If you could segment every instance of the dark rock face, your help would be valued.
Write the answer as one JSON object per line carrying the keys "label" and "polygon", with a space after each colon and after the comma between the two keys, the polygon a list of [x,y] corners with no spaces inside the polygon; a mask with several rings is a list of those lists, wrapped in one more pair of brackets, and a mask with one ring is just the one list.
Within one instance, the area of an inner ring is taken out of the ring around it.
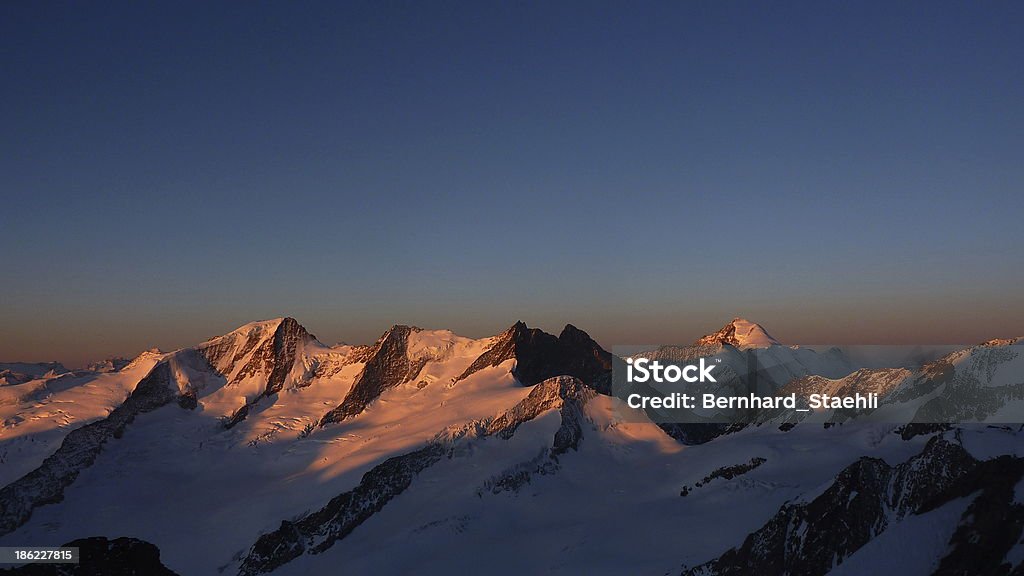
{"label": "dark rock face", "polygon": [[225,429],[230,429],[245,420],[248,415],[250,408],[250,404],[245,404],[236,410],[230,417],[226,417],[223,421],[223,425]]}
{"label": "dark rock face", "polygon": [[496,366],[507,360],[516,358],[516,342],[531,332],[539,332],[554,339],[554,337],[535,329],[531,330],[523,322],[517,322],[515,325],[498,336],[490,348],[478,357],[455,381],[458,382],[483,369]]}
{"label": "dark rock face", "polygon": [[79,547],[80,562],[76,564],[30,564],[2,572],[6,574],[28,576],[177,576],[160,562],[160,550],[153,544],[137,539],[124,537],[113,539],[102,537],[91,537],[68,542],[63,547]]}
{"label": "dark rock face", "polygon": [[[1003,561],[1008,551],[1020,540],[1024,524],[1024,505],[1015,501],[1015,486],[1024,474],[1024,459],[1002,456],[993,460],[984,462],[959,482],[941,498],[927,504],[924,509],[933,508],[953,498],[962,497],[981,491],[962,516],[960,523],[950,540],[950,550],[942,560],[934,574],[938,576],[961,576],[981,574],[1007,574],[1012,566]],[[1014,573],[1018,574],[1024,571],[1024,565],[1018,565]]]}
{"label": "dark rock face", "polygon": [[420,329],[399,325],[393,327],[378,340],[363,369],[341,404],[323,416],[319,424],[321,426],[341,421],[360,413],[386,390],[397,386],[415,377],[423,367],[425,361],[418,362],[410,360],[408,356],[408,340],[411,333]]}
{"label": "dark rock face", "polygon": [[483,435],[488,436],[493,435],[506,440],[513,437],[519,425],[530,420],[551,409],[558,408],[561,416],[561,424],[555,435],[551,450],[554,457],[571,449],[576,449],[582,437],[582,423],[585,419],[582,408],[594,395],[593,391],[583,385],[582,381],[572,377],[558,377],[550,379],[535,387],[525,399],[509,410],[491,421],[486,427]]}
{"label": "dark rock face", "polygon": [[[457,457],[455,447],[457,442],[471,442],[475,438],[493,436],[503,439],[510,439],[520,425],[551,409],[559,409],[562,420],[551,447],[543,452],[541,465],[549,468],[557,465],[557,456],[578,447],[583,433],[583,406],[595,394],[576,379],[567,377],[549,380],[535,387],[527,397],[511,409],[490,421],[473,423],[452,436],[440,435],[421,449],[386,460],[366,473],[354,489],[336,496],[321,509],[297,521],[283,521],[278,529],[259,538],[240,565],[239,574],[245,576],[267,573],[303,554],[317,554],[326,550],[380,510],[391,500],[409,488],[417,474],[445,458]],[[528,471],[526,479],[515,477],[510,482],[525,482],[533,472]]]}
{"label": "dark rock face", "polygon": [[262,399],[278,393],[283,389],[294,366],[302,343],[315,341],[315,337],[311,334],[293,318],[288,317],[281,320],[276,327],[271,337],[266,337],[256,331],[249,334],[244,344],[229,362],[224,361],[236,343],[228,339],[222,339],[210,345],[200,347],[199,352],[204,355],[211,365],[219,367],[221,372],[227,377],[248,355],[248,360],[235,375],[229,385],[244,379],[261,374],[266,374],[267,382],[265,389],[254,401],[239,408],[225,423],[225,427],[230,428],[244,420],[251,406]]}
{"label": "dark rock face", "polygon": [[44,460],[38,468],[0,490],[0,535],[12,532],[27,521],[36,507],[61,501],[65,487],[71,484],[82,470],[92,465],[108,440],[121,437],[125,429],[139,414],[151,411],[175,401],[179,397],[170,365],[166,360],[155,366],[121,405],[116,408],[105,418],[77,429],[68,434],[56,452]]}
{"label": "dark rock face", "polygon": [[[808,504],[786,505],[764,527],[747,537],[741,547],[725,553],[717,560],[704,566],[713,574],[735,574],[748,573],[771,574],[824,574],[831,568],[833,557],[845,558],[884,528],[884,510],[880,501],[890,471],[883,460],[863,458],[843,471],[837,478],[835,484],[824,494]],[[688,573],[698,574],[700,567]]]}
{"label": "dark rock face", "polygon": [[32,376],[22,373],[16,372],[9,370],[0,370],[0,386],[9,385],[15,385],[24,383],[34,379]]}
{"label": "dark rock face", "polygon": [[811,501],[784,505],[768,523],[747,537],[741,546],[728,551],[717,559],[685,571],[685,575],[710,574],[818,575],[826,573],[887,528],[907,515],[923,513],[959,497],[982,491],[964,515],[951,544],[954,550],[942,561],[949,574],[989,574],[977,562],[982,557],[997,566],[1011,546],[1019,539],[1024,518],[1024,506],[1013,503],[1013,488],[1024,473],[1024,459],[1007,457],[979,463],[959,445],[939,437],[931,438],[922,453],[893,468],[880,459],[862,458],[842,471],[826,491]]}
{"label": "dark rock face", "polygon": [[728,344],[735,347],[739,347],[740,343],[736,336],[736,326],[734,322],[730,322],[717,332],[706,335],[696,341],[694,346],[710,346],[722,344]]}
{"label": "dark rock face", "polygon": [[253,330],[247,337],[242,347],[228,360],[228,356],[234,348],[236,343],[228,336],[218,338],[203,344],[198,347],[199,352],[222,374],[230,374],[237,365],[244,360],[246,356],[261,344],[262,338],[259,332]]}
{"label": "dark rock face", "polygon": [[524,386],[531,386],[555,376],[572,376],[604,393],[610,393],[610,375],[613,357],[583,331],[568,324],[557,338],[537,328],[530,329],[523,322],[518,322],[499,336],[495,343],[466,369],[455,381],[461,380],[484,368],[496,366],[509,359],[516,359],[516,365],[512,373]]}
{"label": "dark rock face", "polygon": [[371,345],[365,345],[361,346],[355,346],[344,360],[329,362],[316,361],[312,373],[312,379],[329,378],[335,375],[347,366],[354,363],[365,363],[371,358],[375,350],[375,346]]}
{"label": "dark rock face", "polygon": [[527,461],[518,463],[487,479],[477,491],[477,496],[482,498],[486,493],[497,494],[504,492],[510,492],[517,493],[531,482],[534,477],[539,476],[554,474],[559,470],[558,460],[552,459],[550,450],[546,448],[535,457]]}
{"label": "dark rock face", "polygon": [[286,379],[295,364],[297,350],[300,343],[314,338],[294,319],[289,317],[282,320],[275,332],[273,338],[269,343],[271,348],[270,353],[271,365],[266,388],[263,395],[267,396],[277,393],[283,388]]}
{"label": "dark rock face", "polygon": [[[566,375],[575,377],[604,394],[610,394],[610,373],[612,366],[612,355],[604,349],[584,331],[577,328],[571,324],[567,324],[563,329],[558,338],[559,343],[569,352],[564,356],[562,369]],[[554,376],[554,374],[541,379],[541,380]]]}
{"label": "dark rock face", "polygon": [[303,554],[323,552],[381,509],[393,498],[407,489],[416,475],[442,458],[446,451],[443,446],[432,444],[417,451],[388,459],[365,474],[357,487],[334,498],[322,509],[296,522],[283,521],[279,529],[272,533],[261,536],[253,546],[239,569],[240,575],[253,575],[269,572]]}
{"label": "dark rock face", "polygon": [[193,389],[188,389],[178,397],[178,403],[181,408],[188,410],[193,410],[198,407],[198,403],[197,392]]}
{"label": "dark rock face", "polygon": [[679,442],[686,445],[697,445],[706,443],[725,434],[741,429],[744,426],[721,423],[658,423],[657,425],[668,435]]}
{"label": "dark rock face", "polygon": [[765,463],[766,459],[762,457],[755,457],[746,463],[721,467],[713,471],[695,484],[694,487],[684,486],[679,494],[686,497],[693,489],[702,487],[707,485],[714,480],[720,478],[726,480],[730,480],[753,470]]}
{"label": "dark rock face", "polygon": [[511,438],[521,423],[535,418],[547,410],[559,408],[560,424],[555,433],[552,444],[530,460],[517,464],[488,479],[477,492],[481,497],[484,492],[499,493],[503,491],[517,492],[536,476],[554,474],[560,469],[559,456],[571,450],[578,450],[584,435],[584,426],[590,422],[584,412],[585,405],[597,393],[575,378],[569,377],[558,377],[546,381],[534,387],[528,397],[512,409],[490,422],[484,434],[492,434],[504,439]]}
{"label": "dark rock face", "polygon": [[903,440],[909,440],[920,435],[926,435],[938,433],[950,430],[953,428],[951,424],[932,424],[911,423],[898,427],[894,432],[899,434]]}
{"label": "dark rock face", "polygon": [[231,374],[238,365],[249,355],[248,360],[235,375],[231,383],[260,374],[267,374],[267,384],[262,396],[269,396],[278,392],[283,388],[296,360],[301,343],[316,341],[315,337],[293,318],[288,317],[281,320],[269,338],[257,331],[250,333],[242,346],[228,362],[226,357],[235,346],[235,341],[224,338],[218,339],[197,349],[212,365],[218,367],[220,372],[226,376]]}

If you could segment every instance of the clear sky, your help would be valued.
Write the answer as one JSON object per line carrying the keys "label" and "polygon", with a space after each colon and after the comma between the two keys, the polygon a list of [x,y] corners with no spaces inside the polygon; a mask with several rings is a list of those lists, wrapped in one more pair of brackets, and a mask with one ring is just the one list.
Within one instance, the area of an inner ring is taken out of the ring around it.
{"label": "clear sky", "polygon": [[364,2],[3,2],[0,11],[0,361],[59,359],[74,366],[92,358],[189,345],[252,320],[292,315],[327,342],[369,342],[394,322],[449,329],[471,336],[494,334],[518,319],[554,331],[571,321],[606,344],[686,341],[717,328],[738,314],[760,322],[781,340],[798,343],[962,343],[1024,333],[1024,63],[1024,2],[973,2],[642,2]]}

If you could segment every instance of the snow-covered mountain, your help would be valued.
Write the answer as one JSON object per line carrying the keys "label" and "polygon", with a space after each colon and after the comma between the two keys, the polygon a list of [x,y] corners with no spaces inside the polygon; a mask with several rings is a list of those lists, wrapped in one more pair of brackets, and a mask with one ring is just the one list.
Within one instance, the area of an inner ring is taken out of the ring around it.
{"label": "snow-covered mountain", "polygon": [[4,426],[0,433],[0,546],[77,544],[94,566],[117,566],[136,556],[151,574],[167,568],[178,574],[435,574],[461,572],[604,574],[811,574],[876,571],[893,563],[893,550],[912,549],[898,557],[901,573],[965,573],[963,567],[1024,570],[1019,489],[1024,438],[1018,427],[936,425],[966,412],[1013,415],[1024,379],[1015,340],[998,341],[960,351],[919,369],[857,370],[838,351],[821,353],[780,344],[758,325],[738,319],[691,346],[659,349],[668,357],[721,355],[737,373],[753,361],[776,389],[885,390],[886,421],[854,414],[822,424],[817,414],[801,422],[768,421],[723,435],[716,427],[696,444],[660,427],[608,394],[613,357],[584,332],[568,324],[557,337],[519,322],[491,338],[471,339],[445,331],[395,325],[370,346],[325,346],[292,318],[252,323],[187,349],[145,353],[117,370],[44,375],[0,389]]}
{"label": "snow-covered mountain", "polygon": [[[793,379],[813,375],[837,378],[851,374],[857,367],[836,347],[821,353],[809,348],[784,345],[776,340],[760,325],[741,318],[736,318],[719,330],[702,337],[689,346],[665,346],[635,355],[660,360],[678,362],[690,362],[699,358],[714,358],[723,362],[717,371],[724,376],[719,380],[737,379],[745,384],[768,392],[776,390]],[[756,385],[750,379],[757,379]]]}
{"label": "snow-covered mountain", "polygon": [[743,318],[737,317],[718,331],[698,339],[694,345],[698,346],[729,345],[742,350],[754,348],[767,348],[780,344],[774,337],[770,336],[762,326]]}
{"label": "snow-covered mountain", "polygon": [[[742,318],[736,318],[719,330],[701,337],[692,344],[683,346],[666,345],[628,356],[634,358],[642,357],[664,363],[685,364],[695,363],[700,359],[715,363],[715,383],[687,384],[687,391],[696,395],[707,393],[723,396],[740,396],[752,393],[772,395],[794,380],[810,378],[841,378],[853,372],[856,367],[839,348],[832,348],[822,352],[807,348],[781,344],[758,324]],[[751,420],[745,413],[726,410],[714,411],[674,409],[670,410],[646,409],[646,416],[659,424],[666,432],[684,444],[699,444],[736,429]],[[611,390],[618,398],[627,398],[631,392],[659,395],[676,390],[677,386],[646,383],[641,385],[625,382],[625,370],[616,370]]]}
{"label": "snow-covered mountain", "polygon": [[776,423],[802,421],[835,423],[857,418],[863,420],[925,424],[956,422],[973,422],[993,424],[1019,423],[1024,413],[1024,351],[1019,339],[994,340],[953,352],[915,369],[900,368],[860,369],[842,378],[834,379],[813,375],[794,379],[779,389],[779,394],[795,393],[802,398],[813,392],[837,396],[874,393],[880,396],[880,404],[877,409],[824,409],[809,413],[778,410],[763,412],[759,421]]}

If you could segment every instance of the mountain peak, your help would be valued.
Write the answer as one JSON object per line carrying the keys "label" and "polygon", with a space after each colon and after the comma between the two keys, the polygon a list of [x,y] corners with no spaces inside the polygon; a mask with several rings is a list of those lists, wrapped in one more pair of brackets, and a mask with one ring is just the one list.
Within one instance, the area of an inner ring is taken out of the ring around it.
{"label": "mountain peak", "polygon": [[696,341],[695,345],[728,344],[740,349],[757,348],[764,348],[781,344],[760,325],[740,317],[736,317],[732,321],[716,332],[705,336]]}
{"label": "mountain peak", "polygon": [[566,324],[559,336],[562,339],[572,339],[585,338],[589,339],[589,335],[572,324]]}
{"label": "mountain peak", "polygon": [[518,320],[510,327],[498,336],[511,337],[520,334],[524,334],[530,331],[530,329],[526,323],[521,320]]}
{"label": "mountain peak", "polygon": [[494,338],[490,347],[473,362],[454,382],[460,381],[485,368],[496,366],[507,360],[516,359],[512,373],[524,386],[532,386],[554,376],[568,375],[578,378],[588,385],[596,387],[598,379],[611,371],[611,355],[597,344],[587,333],[568,323],[558,337],[537,328],[529,328],[523,321],[517,321],[514,325]]}

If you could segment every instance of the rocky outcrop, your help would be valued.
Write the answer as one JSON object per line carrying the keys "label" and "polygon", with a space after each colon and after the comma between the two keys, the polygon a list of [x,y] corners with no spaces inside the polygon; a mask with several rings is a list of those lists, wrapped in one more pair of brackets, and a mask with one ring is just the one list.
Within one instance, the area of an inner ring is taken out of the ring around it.
{"label": "rocky outcrop", "polygon": [[82,470],[92,465],[106,443],[112,438],[119,438],[139,414],[151,411],[175,401],[179,396],[170,362],[164,361],[155,366],[121,405],[116,408],[105,418],[72,431],[64,439],[57,451],[45,459],[38,468],[0,490],[0,536],[16,529],[27,521],[36,507],[62,501],[64,489],[74,481]]}
{"label": "rocky outcrop", "polygon": [[891,466],[882,460],[864,457],[844,469],[824,492],[811,500],[786,504],[761,528],[748,536],[740,546],[705,564],[683,571],[685,575],[711,574],[816,575],[826,573],[882,532],[908,515],[924,513],[959,497],[981,492],[963,516],[952,543],[953,551],[942,562],[949,567],[948,573],[990,573],[986,571],[957,572],[955,568],[967,566],[983,552],[997,565],[1020,536],[1024,507],[1013,503],[1013,488],[1024,473],[1024,459],[1006,456],[995,460],[978,462],[958,444],[934,436],[920,454],[897,466]]}
{"label": "rocky outcrop", "polygon": [[316,342],[315,337],[293,318],[287,317],[279,320],[251,324],[224,336],[205,342],[196,348],[218,373],[229,379],[227,385],[232,385],[249,378],[264,376],[267,382],[260,395],[241,407],[230,417],[225,420],[225,427],[230,428],[244,420],[251,407],[262,399],[278,393],[284,388],[297,363],[303,344]]}
{"label": "rocky outcrop", "polygon": [[556,337],[539,329],[528,327],[524,322],[519,322],[495,338],[495,342],[454,381],[460,381],[485,368],[496,366],[510,359],[515,359],[513,374],[519,382],[526,386],[532,386],[549,378],[566,375],[577,378],[586,384],[605,393],[610,393],[610,374],[612,366],[612,356],[599,345],[585,332],[570,324]]}
{"label": "rocky outcrop", "polygon": [[439,444],[431,444],[419,450],[388,459],[365,474],[356,488],[333,498],[321,509],[295,522],[283,521],[277,531],[261,536],[252,547],[240,566],[239,574],[251,575],[269,572],[305,553],[315,554],[324,551],[383,508],[389,501],[408,488],[417,474],[438,461],[446,454],[446,448]]}
{"label": "rocky outcrop", "polygon": [[266,397],[277,393],[284,387],[287,377],[294,367],[299,347],[303,342],[315,340],[294,318],[287,317],[281,320],[271,338],[265,339],[250,357],[248,361],[234,377],[236,381],[262,373],[267,375],[267,384],[262,396]]}
{"label": "rocky outcrop", "polygon": [[953,430],[953,426],[949,424],[932,424],[911,423],[897,427],[893,432],[899,435],[904,440],[910,440],[918,436],[924,436],[943,432]]}
{"label": "rocky outcrop", "polygon": [[[308,385],[316,378],[329,378],[351,363],[361,361],[360,348],[350,350],[348,354],[326,350],[315,337],[293,318],[288,317],[275,321],[259,322],[245,326],[227,335],[208,341],[198,347],[218,372],[228,378],[227,386],[231,386],[252,378],[265,378],[265,385],[260,393],[223,419],[224,426],[229,429],[242,422],[257,404],[287,388],[300,388]],[[310,353],[309,345],[316,345],[320,352]]]}
{"label": "rocky outcrop", "polygon": [[656,424],[669,436],[684,445],[697,445],[709,442],[723,435],[743,429],[745,426],[741,424],[707,423],[687,423],[661,422]]}
{"label": "rocky outcrop", "polygon": [[478,495],[488,492],[496,494],[503,491],[517,492],[535,476],[553,474],[560,469],[559,456],[571,450],[577,450],[583,437],[583,430],[588,421],[583,408],[596,393],[582,384],[580,380],[570,377],[558,377],[546,381],[536,386],[527,398],[509,411],[491,421],[484,433],[504,438],[511,438],[521,423],[535,418],[542,413],[557,407],[560,415],[560,422],[551,446],[545,448],[534,458],[517,464],[488,479],[478,491]]}
{"label": "rocky outcrop", "polygon": [[459,444],[491,436],[506,440],[513,437],[519,426],[550,410],[559,409],[562,421],[550,448],[542,452],[543,464],[556,465],[558,456],[578,447],[583,434],[584,406],[595,394],[576,379],[564,377],[548,380],[535,387],[526,398],[511,409],[490,420],[473,422],[454,430],[443,431],[424,447],[412,452],[386,460],[366,473],[355,488],[331,499],[323,508],[296,521],[283,521],[277,530],[259,537],[240,564],[239,575],[246,576],[267,573],[304,554],[317,554],[326,550],[382,509],[386,504],[409,488],[418,474],[445,458],[460,457],[469,452],[458,449]]}
{"label": "rocky outcrop", "polygon": [[364,363],[372,357],[375,347],[371,345],[352,346],[345,355],[337,355],[326,357],[320,356],[313,358],[313,367],[311,377],[313,379],[325,379],[333,377],[346,367],[352,364],[360,363]]}
{"label": "rocky outcrop", "polygon": [[205,342],[196,348],[209,362],[217,372],[229,379],[228,386],[254,376],[266,376],[266,386],[261,396],[269,396],[282,390],[299,357],[303,344],[316,342],[316,338],[293,318],[287,317],[278,320],[253,323],[228,334]]}
{"label": "rocky outcrop", "polygon": [[685,497],[693,490],[707,485],[717,479],[730,480],[747,473],[757,468],[766,462],[766,459],[762,457],[755,457],[746,463],[739,464],[721,467],[713,471],[701,480],[695,483],[694,487],[684,486],[681,490],[680,495]]}
{"label": "rocky outcrop", "polygon": [[160,551],[155,545],[138,539],[122,537],[113,539],[102,537],[91,537],[76,540],[66,543],[61,547],[75,547],[79,549],[79,562],[75,564],[30,564],[0,572],[2,574],[26,576],[177,576],[174,572],[164,566],[160,560]]}
{"label": "rocky outcrop", "polygon": [[419,328],[397,325],[386,332],[378,341],[369,355],[364,367],[341,404],[323,416],[319,423],[321,427],[331,423],[336,423],[360,413],[384,392],[414,378],[424,366],[425,362],[408,358],[408,343],[410,334]]}
{"label": "rocky outcrop", "polygon": [[559,454],[570,448],[575,448],[581,435],[582,408],[594,396],[594,392],[583,385],[581,380],[571,377],[557,377],[548,380],[535,387],[526,398],[507,411],[490,421],[484,429],[483,435],[488,436],[493,435],[503,439],[509,439],[514,435],[519,425],[532,420],[548,410],[559,408],[562,418],[562,423],[555,438],[555,443],[552,448]]}
{"label": "rocky outcrop", "polygon": [[460,381],[483,369],[496,366],[508,360],[516,358],[516,351],[517,343],[534,336],[533,333],[540,333],[535,336],[541,339],[545,336],[552,336],[535,329],[529,329],[524,322],[519,321],[509,329],[495,337],[494,343],[482,354],[459,376],[455,378],[455,382]]}
{"label": "rocky outcrop", "polygon": [[86,370],[99,373],[108,373],[117,372],[129,365],[132,361],[132,359],[123,357],[114,357],[90,363],[86,366]]}
{"label": "rocky outcrop", "polygon": [[[604,394],[610,394],[612,359],[612,354],[604,349],[584,331],[571,324],[567,324],[559,335],[558,340],[567,352],[562,360],[561,371],[566,375],[577,378],[585,384]],[[536,377],[543,376],[541,380],[555,376],[556,374],[545,375],[543,371]]]}
{"label": "rocky outcrop", "polygon": [[1004,574],[1014,568],[1013,574],[1024,574],[1024,563],[1012,567],[1004,559],[1011,548],[1020,543],[1024,522],[1024,505],[1016,500],[1015,487],[1024,475],[1024,459],[1007,456],[1001,456],[996,459],[984,462],[939,498],[925,505],[922,511],[937,507],[955,498],[965,497],[979,492],[962,516],[960,522],[950,540],[948,553],[941,560],[934,576],[954,576],[984,574]]}

